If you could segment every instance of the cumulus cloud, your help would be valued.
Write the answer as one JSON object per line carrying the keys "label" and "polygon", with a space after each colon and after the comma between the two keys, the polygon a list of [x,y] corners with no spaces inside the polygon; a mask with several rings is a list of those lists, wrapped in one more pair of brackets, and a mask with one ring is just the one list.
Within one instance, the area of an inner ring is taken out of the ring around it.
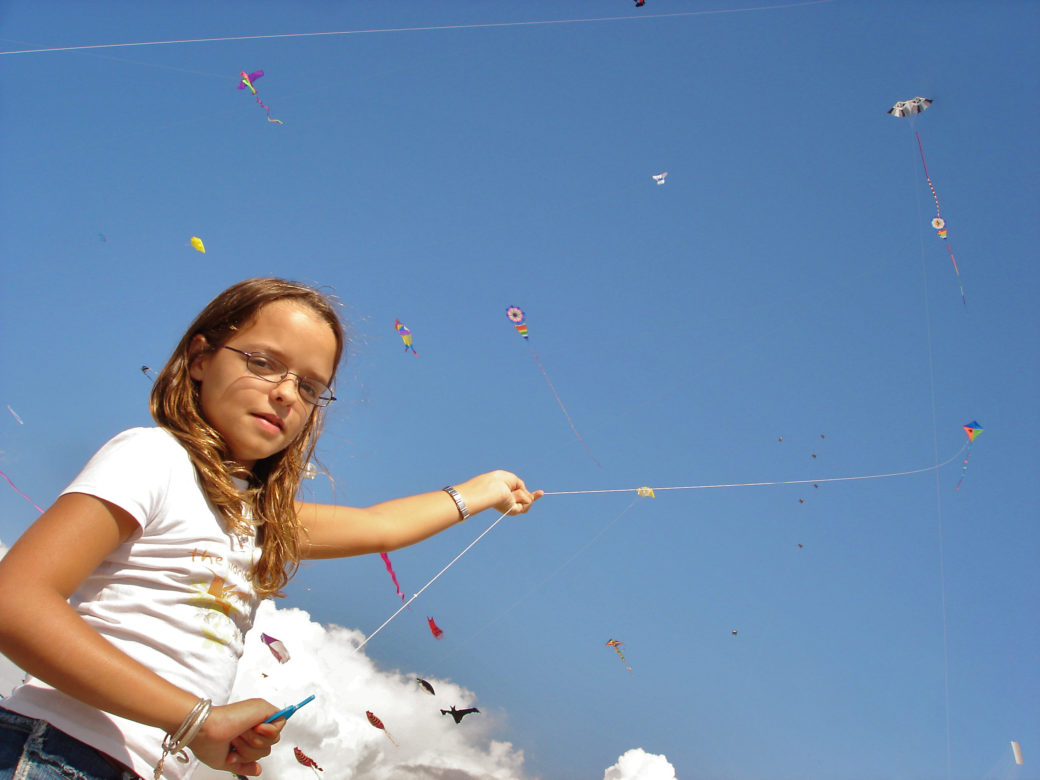
{"label": "cumulus cloud", "polygon": [[676,780],[675,769],[665,756],[647,753],[641,747],[629,750],[619,757],[617,763],[605,771],[604,780]]}
{"label": "cumulus cloud", "polygon": [[[526,780],[523,751],[491,737],[500,716],[488,707],[457,725],[438,711],[442,708],[474,706],[475,694],[452,682],[428,677],[436,692],[435,697],[423,691],[413,675],[379,668],[369,657],[353,649],[365,638],[361,632],[332,625],[324,626],[313,621],[307,612],[295,608],[279,609],[270,600],[261,604],[253,631],[246,637],[246,647],[233,690],[233,700],[259,696],[280,707],[297,702],[314,693],[317,699],[300,710],[288,721],[279,744],[262,763],[265,775],[283,780],[308,780],[316,774],[296,761],[292,748],[298,746],[324,769],[323,777],[332,780],[407,778],[427,780]],[[292,657],[286,664],[279,664],[260,638],[261,631],[282,640]],[[378,715],[399,746],[367,721],[366,709]],[[195,775],[195,780],[227,780],[228,775],[203,767]]]}

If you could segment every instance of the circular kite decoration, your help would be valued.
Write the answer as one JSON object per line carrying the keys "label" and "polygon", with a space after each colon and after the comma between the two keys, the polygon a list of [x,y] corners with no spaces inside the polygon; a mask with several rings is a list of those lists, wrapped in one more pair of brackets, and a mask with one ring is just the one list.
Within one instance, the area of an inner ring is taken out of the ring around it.
{"label": "circular kite decoration", "polygon": [[514,324],[522,324],[525,319],[525,313],[518,307],[512,306],[507,309],[507,316]]}
{"label": "circular kite decoration", "polygon": [[937,217],[931,220],[931,225],[934,229],[938,230],[942,230],[945,226],[945,221],[941,217]]}

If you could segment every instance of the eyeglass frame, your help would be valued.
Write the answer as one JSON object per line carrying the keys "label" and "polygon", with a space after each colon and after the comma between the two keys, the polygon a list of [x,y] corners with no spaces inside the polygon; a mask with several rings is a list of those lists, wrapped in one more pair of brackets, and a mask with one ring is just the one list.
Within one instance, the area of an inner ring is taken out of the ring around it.
{"label": "eyeglass frame", "polygon": [[[333,401],[337,400],[331,387],[311,377],[303,376],[295,372],[290,371],[285,363],[279,359],[265,352],[248,352],[223,344],[223,348],[237,353],[245,357],[246,368],[253,376],[274,384],[281,384],[287,377],[292,376],[296,379],[297,395],[305,402],[317,408],[325,408]],[[249,365],[254,356],[264,358],[281,366],[284,370],[280,378],[276,380],[259,374]],[[300,392],[300,384],[301,380],[318,384],[328,393],[328,397],[319,394],[316,402],[308,401]]]}

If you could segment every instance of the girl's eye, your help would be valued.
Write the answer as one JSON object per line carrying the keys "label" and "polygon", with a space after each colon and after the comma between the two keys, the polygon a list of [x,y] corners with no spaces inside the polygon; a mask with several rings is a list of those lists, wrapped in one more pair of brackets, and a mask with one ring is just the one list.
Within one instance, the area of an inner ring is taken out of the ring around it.
{"label": "girl's eye", "polygon": [[306,400],[312,403],[318,399],[321,391],[315,383],[305,379],[300,379],[298,383],[299,394]]}
{"label": "girl's eye", "polygon": [[252,364],[255,369],[263,371],[269,371],[273,369],[273,363],[271,359],[266,356],[255,354],[250,359]]}

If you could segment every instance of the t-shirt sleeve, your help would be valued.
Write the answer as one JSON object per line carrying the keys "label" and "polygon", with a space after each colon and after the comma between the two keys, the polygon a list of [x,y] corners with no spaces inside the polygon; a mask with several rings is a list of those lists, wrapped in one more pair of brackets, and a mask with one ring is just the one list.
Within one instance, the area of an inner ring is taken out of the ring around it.
{"label": "t-shirt sleeve", "polygon": [[155,517],[168,488],[171,460],[181,447],[167,432],[159,428],[135,428],[120,433],[105,444],[88,462],[82,471],[61,494],[80,493],[91,495],[118,506],[130,514],[143,530],[146,526],[149,518]]}

